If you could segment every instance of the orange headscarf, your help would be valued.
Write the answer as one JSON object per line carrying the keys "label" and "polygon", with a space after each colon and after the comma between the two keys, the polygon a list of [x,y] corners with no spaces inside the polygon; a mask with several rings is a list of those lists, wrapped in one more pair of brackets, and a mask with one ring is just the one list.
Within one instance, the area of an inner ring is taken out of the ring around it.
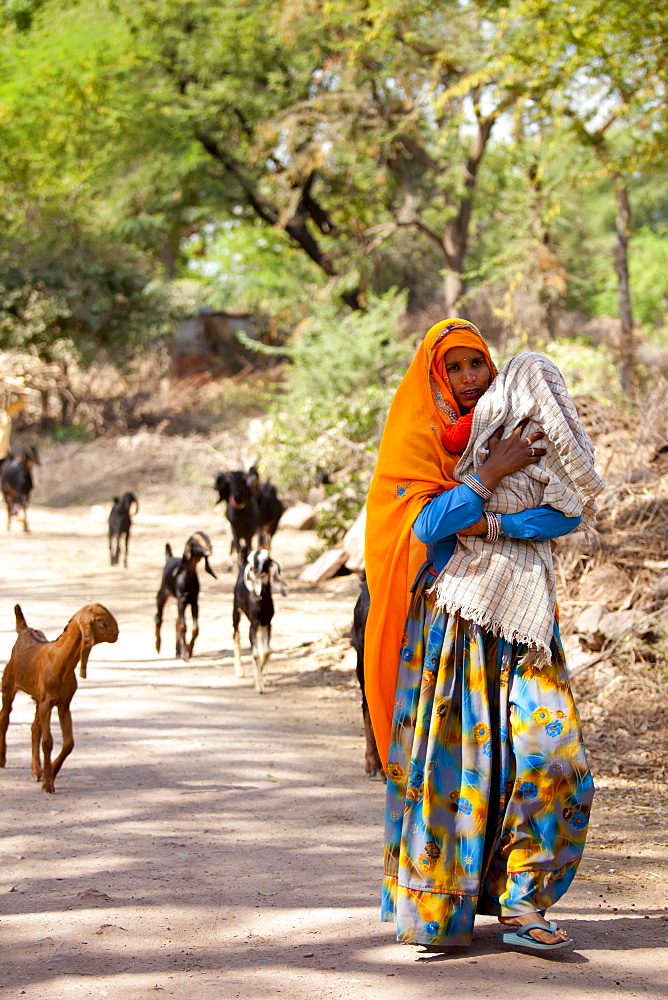
{"label": "orange headscarf", "polygon": [[426,548],[411,531],[413,523],[427,500],[459,484],[454,478],[454,468],[460,456],[446,452],[441,442],[443,430],[457,421],[460,415],[445,372],[444,355],[453,347],[473,348],[482,351],[494,379],[496,371],[486,345],[476,327],[463,319],[448,319],[433,326],[426,335],[396,393],[389,412],[381,443],[375,473],[368,493],[365,561],[371,604],[365,634],[365,688],[378,748],[382,762],[387,763],[401,640],[409,606],[410,588],[418,570],[426,558]]}

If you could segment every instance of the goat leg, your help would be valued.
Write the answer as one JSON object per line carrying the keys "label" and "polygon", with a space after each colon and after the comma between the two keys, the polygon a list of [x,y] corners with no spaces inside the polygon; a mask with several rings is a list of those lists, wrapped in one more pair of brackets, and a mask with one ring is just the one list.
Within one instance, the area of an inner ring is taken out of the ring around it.
{"label": "goat leg", "polygon": [[62,747],[60,752],[53,764],[53,779],[57,776],[65,760],[70,754],[74,747],[73,729],[71,713],[69,706],[69,702],[58,705],[58,712],[62,735]]}
{"label": "goat leg", "polygon": [[28,526],[27,517],[27,503],[23,501],[22,505],[23,512],[23,532],[29,533],[30,530]]}
{"label": "goat leg", "polygon": [[54,776],[51,755],[53,748],[53,738],[50,724],[51,708],[50,703],[46,702],[39,705],[37,711],[37,715],[41,731],[41,745],[43,758],[42,777],[42,787],[45,792],[54,793]]}
{"label": "goat leg", "polygon": [[36,706],[35,717],[31,728],[32,750],[32,764],[31,771],[33,778],[37,781],[42,780],[42,768],[40,752],[41,734],[41,727],[39,715],[39,707]]}
{"label": "goat leg", "polygon": [[176,642],[175,653],[176,657],[187,661],[188,657],[187,647],[185,639],[186,627],[184,622],[177,621],[176,626]]}
{"label": "goat leg", "polygon": [[265,644],[266,642],[266,627],[260,626],[255,626],[251,623],[250,636],[251,649],[254,662],[255,682],[255,687],[258,693],[264,693],[264,684],[263,671],[267,656]]}
{"label": "goat leg", "polygon": [[3,689],[2,696],[2,708],[0,711],[0,768],[4,768],[6,764],[6,734],[9,722],[9,719],[13,704],[14,694],[10,687]]}
{"label": "goat leg", "polygon": [[[127,568],[128,562],[128,557],[129,535],[129,530],[125,535],[125,539],[124,562],[124,568]],[[120,557],[120,551],[119,554]]]}
{"label": "goat leg", "polygon": [[[191,604],[192,626],[190,642],[187,645],[187,660],[192,656],[195,641],[199,634],[198,619],[198,600],[196,594],[194,594],[191,599]],[[185,623],[185,607],[184,609],[184,625]],[[185,642],[185,628],[184,630],[184,644]]]}
{"label": "goat leg", "polygon": [[235,599],[232,616],[233,632],[234,658],[235,675],[240,678],[244,678],[244,668],[241,653],[241,644],[239,631],[240,617],[240,611]]}
{"label": "goat leg", "polygon": [[190,641],[187,645],[188,653],[188,659],[193,655],[193,650],[195,641],[199,634],[199,629],[196,620],[193,624]]}
{"label": "goat leg", "polygon": [[156,652],[160,654],[161,648],[161,629],[163,617],[163,611],[167,598],[167,594],[161,589],[157,595],[157,611],[154,619],[156,627],[155,632],[155,644]]}
{"label": "goat leg", "polygon": [[379,771],[386,780],[380,759],[373,730],[367,702],[364,695],[362,707],[365,732],[366,745],[365,754],[365,770],[369,777],[375,777]]}

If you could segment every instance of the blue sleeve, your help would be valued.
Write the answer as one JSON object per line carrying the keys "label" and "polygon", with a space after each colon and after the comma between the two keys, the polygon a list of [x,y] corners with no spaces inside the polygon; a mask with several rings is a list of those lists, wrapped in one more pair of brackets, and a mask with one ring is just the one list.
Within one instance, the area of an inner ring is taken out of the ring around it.
{"label": "blue sleeve", "polygon": [[454,534],[476,522],[482,516],[484,500],[473,490],[463,483],[452,489],[439,494],[424,506],[413,524],[413,528],[419,540],[428,545]]}
{"label": "blue sleeve", "polygon": [[509,538],[539,540],[550,540],[569,533],[580,525],[582,518],[578,516],[569,517],[549,506],[541,506],[533,509],[528,509],[518,513],[501,515],[501,520],[503,535]]}

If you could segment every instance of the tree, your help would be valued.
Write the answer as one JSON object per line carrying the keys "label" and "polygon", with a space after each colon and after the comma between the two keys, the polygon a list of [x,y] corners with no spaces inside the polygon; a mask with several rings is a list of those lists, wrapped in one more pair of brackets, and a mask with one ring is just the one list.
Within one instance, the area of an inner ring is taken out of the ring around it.
{"label": "tree", "polygon": [[160,289],[154,286],[151,264],[130,248],[119,248],[115,242],[90,233],[70,214],[36,216],[33,212],[29,229],[0,236],[0,349],[28,350],[34,347],[45,360],[55,360],[66,347],[87,362],[103,352],[121,363],[139,348],[167,332],[170,316],[169,305]]}
{"label": "tree", "polygon": [[631,389],[635,380],[635,356],[633,318],[628,258],[632,225],[630,179],[656,167],[661,160],[666,136],[668,67],[668,10],[664,4],[623,0],[581,0],[577,5],[564,0],[519,0],[503,9],[507,39],[506,77],[512,82],[520,72],[526,78],[528,95],[536,120],[553,125],[566,122],[579,143],[593,151],[614,193],[617,208],[614,262],[617,277],[619,318],[621,323],[620,365],[622,388]]}
{"label": "tree", "polygon": [[[58,103],[58,79],[51,95],[44,86],[19,114],[34,133],[46,105],[52,107],[54,123],[71,121],[64,138],[51,130],[37,138],[37,150],[50,146],[78,173],[84,164],[86,189],[106,192],[107,204],[120,210],[123,237],[156,244],[169,274],[177,271],[179,239],[193,229],[240,206],[247,215],[285,232],[328,278],[339,278],[345,301],[362,305],[370,271],[388,242],[406,231],[430,245],[444,271],[447,308],[451,309],[463,290],[473,204],[480,167],[496,123],[518,98],[518,86],[500,86],[486,68],[493,37],[476,2],[450,2],[435,8],[424,0],[282,3],[269,0],[194,3],[190,0],[119,0],[106,16],[94,0],[84,0],[73,15],[74,22],[95,16],[111,37],[81,47],[91,64],[89,71],[58,65],[73,91]],[[71,33],[71,21],[62,22],[63,4],[53,1],[36,18],[32,39]],[[93,93],[80,98],[83,80]]]}

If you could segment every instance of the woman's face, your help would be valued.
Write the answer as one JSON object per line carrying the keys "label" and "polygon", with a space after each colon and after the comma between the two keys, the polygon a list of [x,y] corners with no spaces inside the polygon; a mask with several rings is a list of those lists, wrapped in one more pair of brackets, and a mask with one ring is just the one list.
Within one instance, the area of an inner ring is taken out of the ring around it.
{"label": "woman's face", "polygon": [[462,414],[468,413],[476,404],[478,400],[487,389],[490,383],[491,373],[484,356],[482,352],[473,348],[453,347],[446,352],[444,360],[446,374],[454,397]]}

